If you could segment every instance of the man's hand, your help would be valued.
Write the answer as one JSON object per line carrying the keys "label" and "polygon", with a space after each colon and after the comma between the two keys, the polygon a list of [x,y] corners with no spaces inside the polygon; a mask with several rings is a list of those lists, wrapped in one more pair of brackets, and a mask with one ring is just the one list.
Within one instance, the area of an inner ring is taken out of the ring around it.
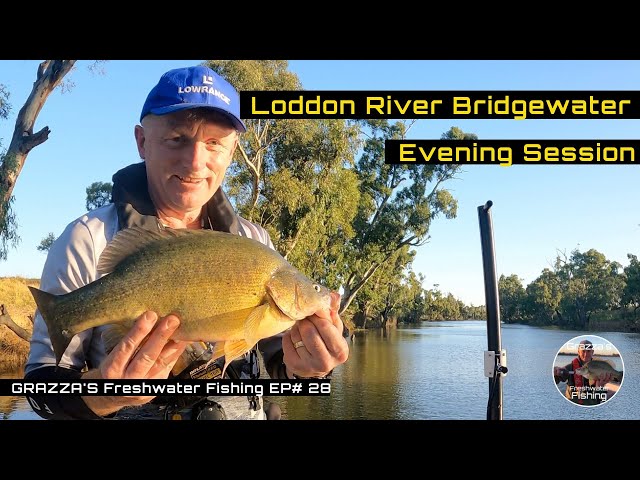
{"label": "man's hand", "polygon": [[569,374],[565,368],[555,366],[553,371],[556,384],[557,384],[562,381],[565,382],[568,380]]}
{"label": "man's hand", "polygon": [[[155,312],[147,311],[138,318],[132,328],[116,346],[98,368],[87,372],[82,378],[87,379],[166,379],[189,342],[176,342],[169,339],[181,323],[176,315],[169,315],[159,319]],[[115,412],[123,407],[146,404],[154,398],[153,396],[109,396],[105,397],[85,396],[82,400],[98,415],[103,416]]]}
{"label": "man's hand", "polygon": [[291,329],[285,333],[282,339],[282,344],[284,355],[283,360],[287,368],[287,374],[290,378],[294,374],[302,377],[321,377],[326,375],[337,366],[344,363],[348,359],[349,351],[348,343],[342,334],[343,330],[343,324],[336,309],[318,311],[313,315],[295,323]]}

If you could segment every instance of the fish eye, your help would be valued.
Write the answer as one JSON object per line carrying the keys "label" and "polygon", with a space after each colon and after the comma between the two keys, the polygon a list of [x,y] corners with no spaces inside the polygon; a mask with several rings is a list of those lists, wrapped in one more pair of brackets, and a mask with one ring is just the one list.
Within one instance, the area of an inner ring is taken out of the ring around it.
{"label": "fish eye", "polygon": [[316,292],[320,292],[321,290],[321,286],[317,284],[316,285],[315,283],[314,288]]}

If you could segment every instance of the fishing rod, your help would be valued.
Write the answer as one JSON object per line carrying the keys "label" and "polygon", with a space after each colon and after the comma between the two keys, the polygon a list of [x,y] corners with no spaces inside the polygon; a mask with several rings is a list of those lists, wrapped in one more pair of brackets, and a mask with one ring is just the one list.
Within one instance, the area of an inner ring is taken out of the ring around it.
{"label": "fishing rod", "polygon": [[484,366],[485,376],[489,378],[489,397],[487,407],[487,420],[503,420],[503,415],[502,411],[503,397],[502,381],[508,370],[507,365],[506,351],[501,348],[501,335],[498,286],[496,273],[492,218],[490,209],[494,203],[490,200],[478,207],[478,211],[482,250],[485,291],[485,301],[487,316],[487,328],[488,350],[484,352]]}

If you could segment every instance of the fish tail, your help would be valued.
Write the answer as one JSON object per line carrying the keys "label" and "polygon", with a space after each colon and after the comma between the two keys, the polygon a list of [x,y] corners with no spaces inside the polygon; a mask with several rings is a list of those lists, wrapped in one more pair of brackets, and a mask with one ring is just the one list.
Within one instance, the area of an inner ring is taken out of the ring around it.
{"label": "fish tail", "polygon": [[49,293],[30,286],[29,287],[40,313],[46,324],[56,358],[56,366],[58,365],[74,334],[60,327],[61,325],[61,319],[59,314],[60,296]]}

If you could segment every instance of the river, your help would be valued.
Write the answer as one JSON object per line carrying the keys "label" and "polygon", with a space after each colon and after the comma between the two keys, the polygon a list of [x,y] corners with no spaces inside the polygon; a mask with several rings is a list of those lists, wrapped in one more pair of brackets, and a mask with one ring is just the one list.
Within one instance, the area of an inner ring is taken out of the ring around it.
{"label": "river", "polygon": [[[334,371],[331,397],[268,397],[280,404],[287,419],[401,419],[418,420],[485,419],[489,387],[483,372],[483,352],[487,349],[486,324],[480,320],[454,322],[432,322],[414,327],[400,327],[383,335],[382,331],[358,332],[352,344],[349,361]],[[588,333],[517,325],[502,325],[502,347],[507,350],[508,373],[503,382],[504,397],[503,410],[504,419],[640,419],[637,400],[640,396],[640,334],[613,332],[587,332],[605,338],[619,350],[624,364],[624,382],[615,396],[601,406],[587,408],[574,405],[561,396],[553,380],[552,369],[558,350],[575,336]],[[0,396],[0,419],[38,419],[23,398]]]}

